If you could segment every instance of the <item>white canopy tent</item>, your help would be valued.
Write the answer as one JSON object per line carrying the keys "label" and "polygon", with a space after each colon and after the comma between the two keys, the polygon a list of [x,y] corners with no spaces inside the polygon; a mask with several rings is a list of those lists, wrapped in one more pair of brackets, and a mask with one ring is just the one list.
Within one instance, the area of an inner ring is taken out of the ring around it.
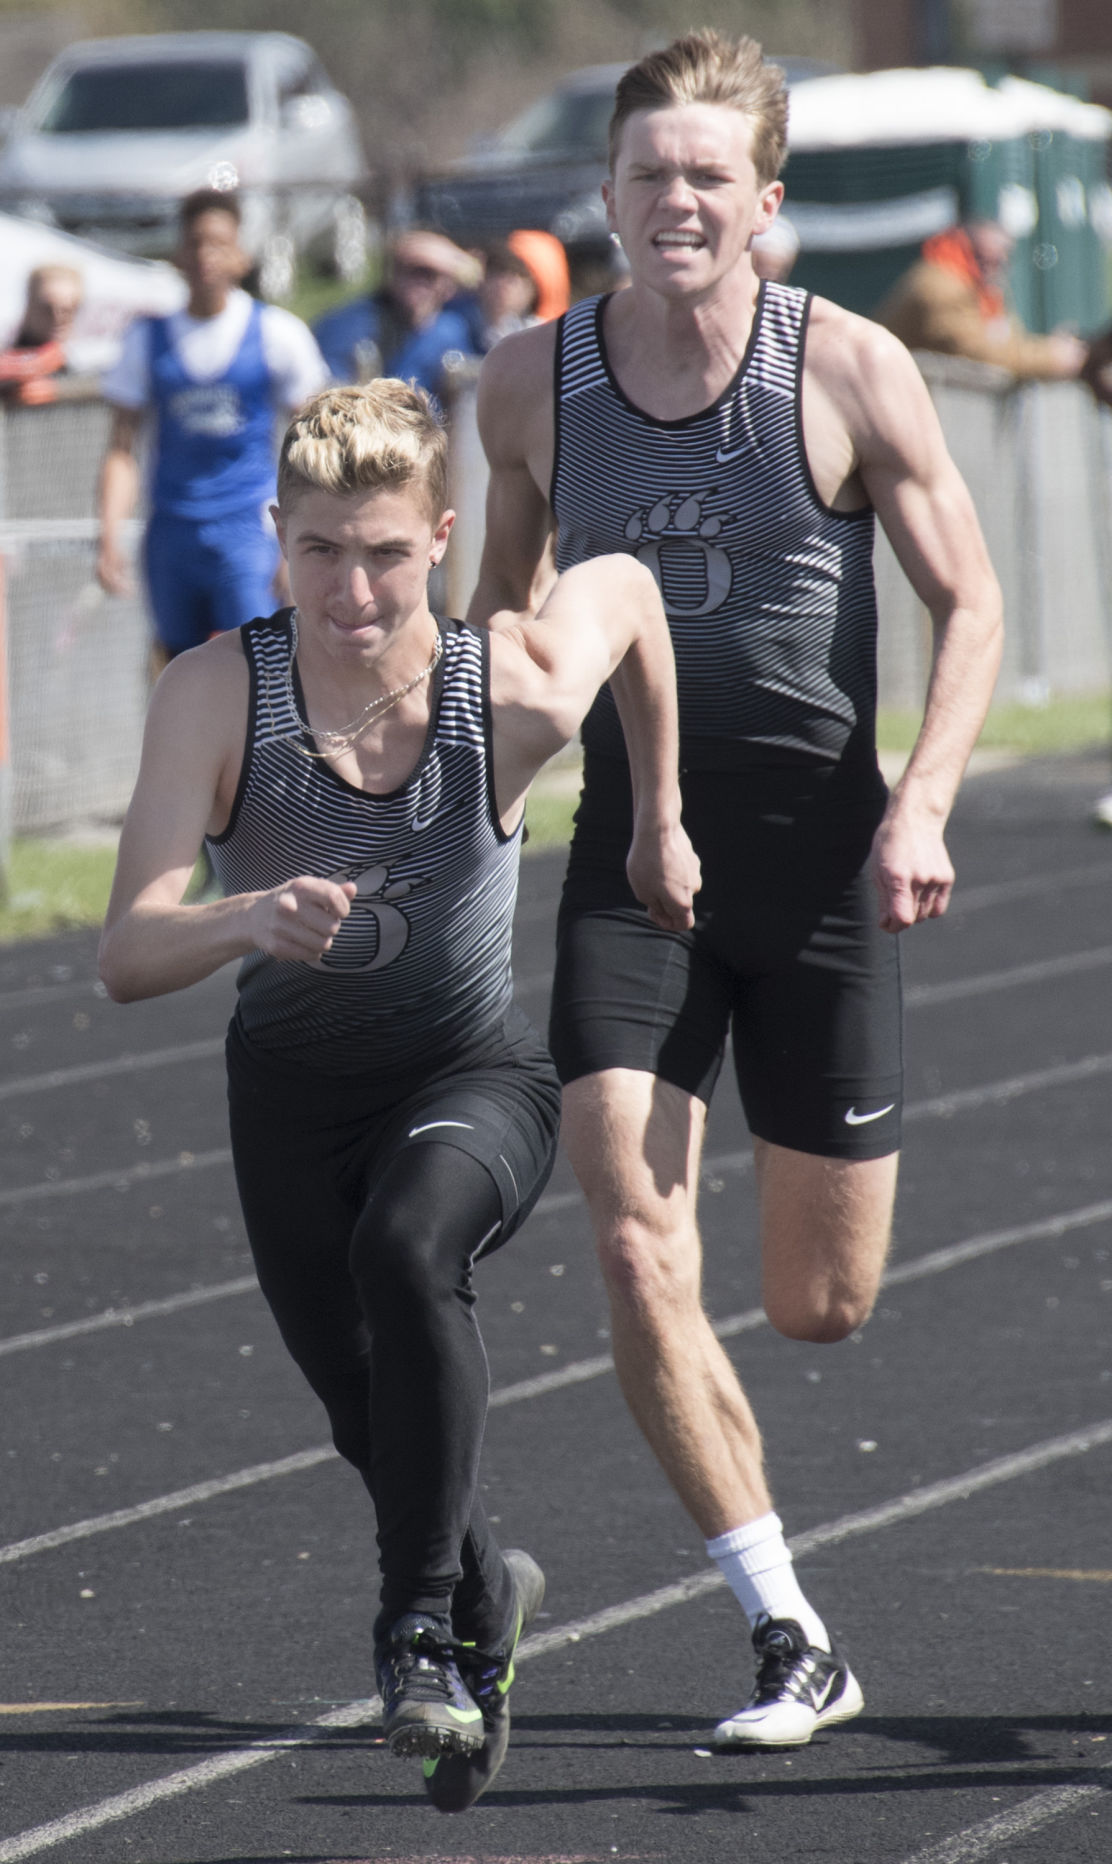
{"label": "white canopy tent", "polygon": [[125,326],[139,314],[166,315],[185,303],[185,283],[173,267],[163,262],[128,259],[106,249],[26,219],[0,213],[0,345],[8,345],[17,333],[25,304],[28,276],[39,266],[54,262],[75,267],[83,276],[85,297],[68,350],[71,365],[76,373],[91,374],[105,369],[116,355]]}

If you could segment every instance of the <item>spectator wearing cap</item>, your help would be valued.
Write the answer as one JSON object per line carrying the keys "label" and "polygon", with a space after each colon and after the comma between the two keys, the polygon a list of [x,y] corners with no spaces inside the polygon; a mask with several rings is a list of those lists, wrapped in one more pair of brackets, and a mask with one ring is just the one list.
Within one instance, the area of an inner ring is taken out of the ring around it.
{"label": "spectator wearing cap", "polygon": [[551,321],[567,312],[571,302],[571,284],[568,260],[564,246],[554,234],[538,229],[517,229],[508,236],[507,244],[512,253],[525,264],[537,284],[537,300],[534,311],[536,321],[542,323]]}
{"label": "spectator wearing cap", "polygon": [[412,229],[397,236],[391,244],[385,288],[324,314],[312,328],[335,381],[354,384],[384,375],[414,382],[438,398],[443,392],[447,357],[476,353],[467,312],[451,302],[462,292],[474,292],[481,279],[481,266],[474,257],[434,230]]}
{"label": "spectator wearing cap", "polygon": [[1014,242],[1004,227],[993,220],[974,219],[931,238],[923,247],[921,258],[898,282],[873,315],[912,350],[934,351],[993,364],[1023,379],[1077,378],[1086,360],[1089,348],[1069,331],[1057,330],[1045,335],[1028,332],[1007,304],[1005,289]]}
{"label": "spectator wearing cap", "polygon": [[35,268],[28,277],[26,302],[20,327],[9,347],[0,352],[0,394],[6,400],[26,406],[56,399],[58,389],[57,378],[68,371],[66,346],[85,293],[81,271],[65,263],[48,263]]}
{"label": "spectator wearing cap", "polygon": [[562,315],[571,302],[570,273],[565,249],[557,237],[539,230],[520,230],[482,249],[483,277],[475,295],[455,302],[468,312],[474,346],[484,355],[505,336]]}

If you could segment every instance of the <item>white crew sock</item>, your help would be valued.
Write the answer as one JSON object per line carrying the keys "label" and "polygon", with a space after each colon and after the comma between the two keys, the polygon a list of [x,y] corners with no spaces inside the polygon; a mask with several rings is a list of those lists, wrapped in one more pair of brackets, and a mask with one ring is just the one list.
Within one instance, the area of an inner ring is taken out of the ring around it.
{"label": "white crew sock", "polygon": [[784,1539],[781,1520],[773,1511],[706,1542],[707,1554],[718,1566],[745,1613],[752,1628],[763,1613],[775,1619],[794,1619],[800,1626],[809,1644],[830,1650],[830,1640],[824,1624],[805,1598],[795,1574],[792,1557]]}

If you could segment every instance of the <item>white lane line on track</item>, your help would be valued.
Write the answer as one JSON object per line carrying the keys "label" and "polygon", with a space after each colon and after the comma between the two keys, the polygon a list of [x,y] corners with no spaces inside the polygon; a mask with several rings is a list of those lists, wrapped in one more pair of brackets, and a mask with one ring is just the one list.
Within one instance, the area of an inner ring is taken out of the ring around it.
{"label": "white lane line on track", "polygon": [[86,1318],[0,1340],[0,1357],[61,1342],[114,1328],[127,1328],[142,1320],[169,1315],[217,1300],[259,1291],[257,1278],[252,1274],[219,1284],[212,1284],[160,1299],[155,1299],[127,1308],[105,1310]]}
{"label": "white lane line on track", "polygon": [[1012,880],[957,890],[952,899],[948,915],[956,919],[964,912],[981,910],[1023,898],[1057,894],[1061,891],[1089,885],[1107,884],[1112,869],[1096,861],[1088,865],[1046,874],[1018,877]]}
{"label": "white lane line on track", "polygon": [[136,1053],[128,1053],[106,1060],[51,1070],[36,1076],[22,1077],[0,1083],[0,1100],[26,1096],[33,1093],[88,1083],[95,1080],[136,1073],[158,1067],[214,1057],[224,1053],[225,1039],[221,1037]]}
{"label": "white lane line on track", "polygon": [[1044,983],[1058,978],[1086,973],[1112,963],[1112,945],[982,974],[933,984],[909,986],[904,994],[905,1008],[917,1008],[979,996],[1004,989]]}
{"label": "white lane line on track", "polygon": [[299,1473],[333,1459],[337,1454],[330,1443],[293,1454],[284,1458],[252,1466],[122,1509],[66,1525],[37,1536],[0,1547],[0,1564],[9,1564],[77,1541],[206,1502],[228,1493],[257,1485],[261,1482]]}
{"label": "white lane line on track", "polygon": [[[160,1778],[0,1842],[0,1864],[14,1864],[56,1845],[257,1766],[290,1748],[314,1745],[325,1730],[360,1726],[376,1718],[378,1704],[365,1698],[332,1711],[313,1722]],[[1112,1418],[903,1494],[874,1508],[859,1511],[793,1537],[788,1544],[797,1556],[905,1521],[1112,1442]],[[517,1662],[533,1660],[694,1600],[725,1584],[716,1569],[684,1579],[523,1641],[517,1653]]]}
{"label": "white lane line on track", "polygon": [[[1109,1792],[1109,1782],[1066,1785],[1042,1792],[1004,1813],[995,1816],[913,1854],[903,1864],[978,1864],[1012,1840],[1021,1840],[1060,1817],[1075,1813],[1087,1803]],[[1105,1774],[1112,1766],[1112,1762],[1105,1762],[1092,1771]]]}
{"label": "white lane line on track", "polygon": [[904,1109],[904,1120],[951,1116],[955,1113],[1010,1101],[1030,1093],[1093,1078],[1112,1072],[1112,1053],[1090,1055],[1077,1061],[1010,1077],[979,1087],[957,1090],[914,1103]]}
{"label": "white lane line on track", "polygon": [[231,1149],[224,1147],[197,1154],[179,1154],[176,1158],[148,1162],[71,1179],[45,1181],[22,1187],[10,1187],[0,1192],[0,1209],[62,1196],[75,1196],[110,1189],[125,1191],[135,1186],[185,1172],[231,1164]]}
{"label": "white lane line on track", "polygon": [[[1112,1072],[1112,1052],[1090,1055],[1075,1061],[932,1097],[904,1107],[903,1121],[942,1117],[1020,1098],[1030,1093],[1091,1079]],[[47,1181],[0,1191],[0,1210],[28,1202],[113,1188],[124,1191],[135,1185],[183,1172],[231,1164],[231,1149],[221,1148],[198,1154],[186,1153],[175,1159],[149,1162],[72,1179]],[[714,1156],[703,1160],[702,1171],[711,1175],[720,1170],[747,1170],[753,1161],[748,1149]],[[580,1198],[576,1191],[543,1197],[535,1208],[538,1214],[544,1215],[573,1206]]]}
{"label": "white lane line on track", "polygon": [[115,1822],[130,1818],[154,1805],[209,1786],[263,1764],[283,1752],[320,1744],[322,1734],[338,1729],[356,1728],[381,1719],[381,1699],[376,1697],[350,1703],[300,1727],[296,1727],[139,1786],[0,1842],[0,1864],[11,1864]]}
{"label": "white lane line on track", "polygon": [[[1038,1472],[1056,1462],[1112,1444],[1112,1419],[1107,1419],[997,1459],[955,1476],[913,1489],[886,1502],[792,1536],[787,1543],[794,1557],[803,1557],[816,1551],[912,1519],[1001,1484]],[[527,1638],[519,1648],[518,1660],[544,1655],[587,1637],[615,1629],[716,1590],[725,1583],[716,1568],[694,1575],[561,1628]]]}
{"label": "white lane line on track", "polygon": [[[311,1468],[334,1457],[332,1446],[323,1445],[277,1461],[263,1463],[100,1516],[88,1518],[0,1548],[0,1564],[13,1563],[73,1542],[198,1504],[236,1490]],[[1022,1226],[982,1234],[889,1269],[882,1281],[882,1288],[915,1281],[1011,1246],[1056,1237],[1112,1218],[1112,1199]],[[610,1354],[600,1354],[492,1391],[488,1408],[502,1408],[590,1381],[614,1370]],[[767,1324],[763,1308],[754,1308],[711,1322],[718,1337],[729,1338]]]}
{"label": "white lane line on track", "polygon": [[[905,1008],[912,1009],[973,997],[1010,988],[1019,988],[1101,968],[1112,962],[1112,946],[1105,946],[932,985],[909,986],[904,995]],[[94,1080],[132,1074],[155,1068],[211,1059],[224,1053],[224,1035],[191,1043],[121,1055],[101,1061],[61,1068],[0,1083],[0,1101],[89,1083]],[[528,996],[551,987],[551,973],[547,971],[516,980],[516,995]]]}
{"label": "white lane line on track", "polygon": [[[0,1357],[62,1343],[75,1338],[117,1328],[127,1328],[146,1319],[163,1317],[217,1300],[259,1292],[254,1274],[121,1309],[112,1309],[75,1321],[0,1339]],[[888,1269],[882,1281],[882,1288],[917,1279],[1015,1244],[1054,1237],[1112,1218],[1112,1199],[1018,1226],[981,1234]],[[613,1368],[610,1356],[602,1354],[493,1392],[490,1402],[493,1407],[587,1380]],[[729,1337],[764,1323],[763,1309],[755,1308],[713,1323],[719,1337]],[[537,1209],[548,1214],[579,1201],[578,1191],[543,1199]]]}

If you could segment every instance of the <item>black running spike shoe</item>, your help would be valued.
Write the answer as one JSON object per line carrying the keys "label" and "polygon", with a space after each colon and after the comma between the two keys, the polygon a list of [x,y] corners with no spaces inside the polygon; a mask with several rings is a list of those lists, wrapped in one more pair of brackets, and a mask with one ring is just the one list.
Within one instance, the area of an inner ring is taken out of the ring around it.
{"label": "black running spike shoe", "polygon": [[481,1747],[472,1753],[447,1753],[424,1761],[425,1786],[430,1801],[442,1812],[455,1813],[467,1810],[491,1784],[504,1762],[510,1731],[509,1691],[514,1679],[514,1655],[518,1642],[539,1609],[545,1593],[545,1576],[533,1558],[519,1550],[508,1550],[504,1557],[514,1579],[516,1625],[507,1647],[500,1652],[486,1653],[463,1645],[458,1648],[461,1675],[482,1714],[484,1737]]}
{"label": "black running spike shoe", "polygon": [[776,1620],[762,1614],[751,1635],[758,1661],[757,1684],[747,1705],[715,1728],[714,1739],[717,1748],[801,1746],[807,1743],[818,1729],[853,1719],[864,1707],[864,1697],[856,1680],[839,1655],[808,1644],[799,1623],[791,1619]]}
{"label": "black running spike shoe", "polygon": [[438,1620],[419,1614],[407,1614],[395,1622],[375,1649],[376,1675],[384,1706],[383,1731],[392,1754],[399,1757],[469,1754],[481,1748],[485,1739],[483,1715],[461,1678],[457,1662],[457,1649]]}

